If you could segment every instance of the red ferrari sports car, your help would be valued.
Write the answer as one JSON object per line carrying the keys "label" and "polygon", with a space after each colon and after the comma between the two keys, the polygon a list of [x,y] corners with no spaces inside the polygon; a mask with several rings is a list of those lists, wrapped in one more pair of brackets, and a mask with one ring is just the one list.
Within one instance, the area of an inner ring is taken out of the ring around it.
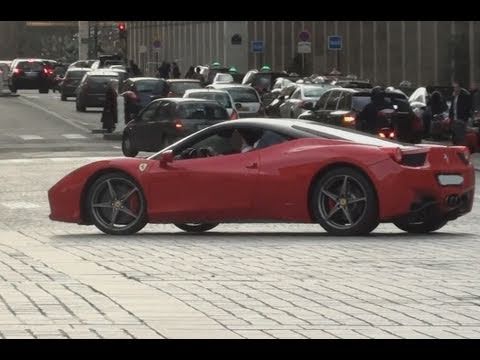
{"label": "red ferrari sports car", "polygon": [[119,235],[136,233],[148,223],[172,223],[184,231],[199,232],[210,230],[220,223],[237,222],[281,222],[318,223],[328,232],[335,235],[361,235],[371,233],[380,222],[392,222],[399,228],[407,232],[424,233],[438,230],[448,222],[471,211],[474,197],[475,176],[468,149],[462,146],[408,145],[343,128],[318,124],[310,121],[270,119],[247,119],[220,123],[197,132],[147,158],[120,158],[98,161],[84,166],[67,175],[48,191],[51,213],[49,219],[95,226],[105,233]]}

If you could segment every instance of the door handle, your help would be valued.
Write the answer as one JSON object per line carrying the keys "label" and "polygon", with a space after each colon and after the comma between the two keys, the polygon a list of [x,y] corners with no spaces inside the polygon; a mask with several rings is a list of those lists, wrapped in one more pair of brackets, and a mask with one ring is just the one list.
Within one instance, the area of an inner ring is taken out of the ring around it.
{"label": "door handle", "polygon": [[255,163],[252,163],[246,166],[247,169],[257,169],[258,167],[258,163],[254,162]]}

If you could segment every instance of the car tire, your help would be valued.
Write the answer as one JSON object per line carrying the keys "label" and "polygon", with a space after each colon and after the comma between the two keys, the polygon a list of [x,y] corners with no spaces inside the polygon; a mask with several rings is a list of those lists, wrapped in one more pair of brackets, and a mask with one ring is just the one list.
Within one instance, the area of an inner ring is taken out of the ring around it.
{"label": "car tire", "polygon": [[418,234],[424,234],[436,231],[440,229],[449,222],[442,217],[436,217],[430,216],[425,221],[421,222],[413,223],[403,220],[398,220],[394,222],[394,225],[401,230],[409,233]]}
{"label": "car tire", "polygon": [[[367,235],[377,227],[379,223],[379,216],[377,195],[373,185],[366,176],[359,171],[349,167],[340,167],[329,171],[318,179],[314,185],[309,204],[313,219],[317,222],[330,234],[340,236],[350,236]],[[346,188],[344,185],[346,181]]]}
{"label": "car tire", "polygon": [[[141,188],[135,181],[125,174],[120,172],[113,172],[101,176],[89,187],[86,199],[85,208],[93,224],[101,231],[107,234],[114,235],[130,235],[136,233],[145,227],[148,222],[147,213],[147,206],[145,197]],[[122,201],[123,196],[127,198]],[[110,190],[113,189],[113,195]]]}
{"label": "car tire", "polygon": [[177,227],[182,230],[186,232],[193,233],[199,233],[208,231],[218,226],[220,224],[173,224]]}
{"label": "car tire", "polygon": [[86,107],[82,105],[77,101],[76,104],[76,110],[79,112],[86,112]]}
{"label": "car tire", "polygon": [[9,87],[10,92],[13,93],[17,93],[17,88],[16,88],[12,86],[13,87]]}
{"label": "car tire", "polygon": [[61,101],[67,101],[67,96],[66,96],[62,94],[61,97]]}
{"label": "car tire", "polygon": [[135,157],[137,156],[139,152],[136,148],[133,142],[131,137],[127,134],[123,136],[122,141],[122,151],[125,157]]}

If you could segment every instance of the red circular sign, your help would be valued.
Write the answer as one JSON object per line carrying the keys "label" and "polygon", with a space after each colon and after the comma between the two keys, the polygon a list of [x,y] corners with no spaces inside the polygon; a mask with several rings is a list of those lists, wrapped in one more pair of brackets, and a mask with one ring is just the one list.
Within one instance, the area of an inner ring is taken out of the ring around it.
{"label": "red circular sign", "polygon": [[309,41],[310,37],[310,33],[307,31],[305,30],[299,33],[299,39],[304,42],[305,42]]}

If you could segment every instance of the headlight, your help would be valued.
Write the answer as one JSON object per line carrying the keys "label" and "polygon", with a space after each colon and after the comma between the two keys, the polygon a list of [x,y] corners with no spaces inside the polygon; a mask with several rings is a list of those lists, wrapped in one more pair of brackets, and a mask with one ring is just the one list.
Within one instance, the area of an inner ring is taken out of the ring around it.
{"label": "headlight", "polygon": [[438,179],[439,183],[443,186],[455,185],[459,185],[463,184],[464,178],[463,180],[463,176],[459,175],[438,175]]}

